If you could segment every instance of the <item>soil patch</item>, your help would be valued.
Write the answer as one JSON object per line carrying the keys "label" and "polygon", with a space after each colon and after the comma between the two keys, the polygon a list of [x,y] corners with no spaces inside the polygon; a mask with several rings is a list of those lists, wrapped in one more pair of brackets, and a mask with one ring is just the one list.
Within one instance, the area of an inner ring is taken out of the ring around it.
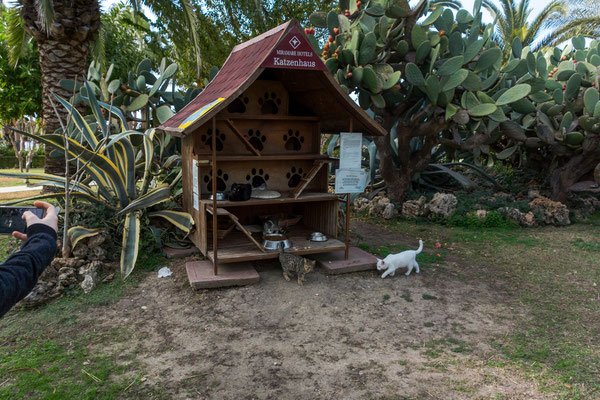
{"label": "soil patch", "polygon": [[[463,261],[450,259],[424,268],[420,274],[407,277],[400,273],[382,280],[376,271],[333,276],[324,275],[318,269],[307,276],[303,287],[284,280],[277,262],[255,264],[261,278],[258,284],[241,288],[195,291],[188,286],[184,259],[171,264],[173,277],[159,279],[153,273],[121,300],[108,307],[94,310],[89,316],[97,327],[127,326],[133,333],[124,351],[133,353],[147,373],[146,384],[162,388],[170,398],[261,399],[318,399],[481,398],[544,398],[535,383],[513,369],[504,365],[498,352],[491,345],[496,338],[508,335],[512,327],[509,295],[500,288],[491,286],[481,280],[464,280],[451,272],[461,268],[478,268]],[[352,231],[372,245],[401,244],[413,248],[416,240],[365,222],[353,222]],[[101,352],[106,344],[96,344],[94,349]]]}

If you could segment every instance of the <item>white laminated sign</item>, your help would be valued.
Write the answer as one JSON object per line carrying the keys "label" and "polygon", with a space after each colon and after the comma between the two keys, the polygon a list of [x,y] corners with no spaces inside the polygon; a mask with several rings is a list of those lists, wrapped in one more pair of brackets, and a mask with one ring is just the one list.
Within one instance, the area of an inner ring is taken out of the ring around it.
{"label": "white laminated sign", "polygon": [[362,155],[362,133],[340,133],[340,168],[336,171],[335,194],[360,193],[364,192],[367,183],[368,175],[361,165]]}
{"label": "white laminated sign", "polygon": [[198,169],[197,160],[195,159],[192,160],[193,190],[192,194],[193,198],[193,207],[195,210],[199,210],[199,196],[200,198],[199,189]]}

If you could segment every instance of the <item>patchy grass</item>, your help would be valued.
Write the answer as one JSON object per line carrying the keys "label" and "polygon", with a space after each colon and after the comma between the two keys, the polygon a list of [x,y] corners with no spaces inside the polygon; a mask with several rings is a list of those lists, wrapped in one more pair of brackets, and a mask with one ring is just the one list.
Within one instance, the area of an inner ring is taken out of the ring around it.
{"label": "patchy grass", "polygon": [[[149,253],[142,254],[136,270],[125,282],[116,275],[112,282],[102,284],[88,295],[81,295],[79,287],[75,287],[65,296],[33,310],[13,309],[0,320],[0,398],[13,399],[38,398],[43,399],[103,399],[126,398],[169,398],[159,390],[144,383],[144,371],[135,358],[135,352],[125,352],[120,350],[128,347],[128,340],[131,336],[130,327],[119,327],[103,329],[88,329],[81,316],[97,307],[105,306],[115,302],[140,282],[148,272],[165,263],[165,258]],[[4,236],[0,238],[1,259],[7,258],[7,250],[15,245],[9,237]],[[102,352],[93,350],[102,346]]]}
{"label": "patchy grass", "polygon": [[[371,245],[367,243],[360,243],[358,247],[365,251],[376,255],[380,258],[384,258],[390,254],[395,254],[407,250],[415,250],[415,248],[411,248],[401,245],[393,244],[378,246]],[[430,268],[433,264],[442,262],[445,256],[449,251],[445,249],[435,249],[433,253],[426,251],[424,251],[418,255],[418,261],[421,268]]]}
{"label": "patchy grass", "polygon": [[[540,383],[542,390],[562,398],[583,399],[597,397],[600,391],[600,281],[598,227],[600,223],[600,213],[596,213],[584,223],[561,228],[550,227],[526,229],[484,228],[473,230],[457,227],[447,227],[421,222],[417,224],[405,221],[386,222],[370,220],[409,237],[427,237],[429,241],[446,242],[456,250],[443,253],[445,259],[452,259],[462,267],[455,271],[464,280],[482,280],[505,290],[512,299],[511,307],[519,312],[512,316],[517,326],[507,337],[496,338],[491,344],[504,358],[499,365],[518,368]],[[429,346],[426,353],[432,358],[440,357],[440,346]],[[468,346],[457,344],[451,351],[460,352],[468,351]],[[452,326],[457,332],[464,328]]]}
{"label": "patchy grass", "polygon": [[576,238],[571,241],[572,245],[585,251],[598,252],[600,252],[600,241],[593,241],[589,243],[580,238]]}
{"label": "patchy grass", "polygon": [[[0,193],[0,203],[4,202],[8,202],[10,200],[23,199],[36,196],[40,194],[41,190],[42,189],[38,190],[32,190],[17,192],[4,193]],[[32,201],[30,204],[34,203]]]}

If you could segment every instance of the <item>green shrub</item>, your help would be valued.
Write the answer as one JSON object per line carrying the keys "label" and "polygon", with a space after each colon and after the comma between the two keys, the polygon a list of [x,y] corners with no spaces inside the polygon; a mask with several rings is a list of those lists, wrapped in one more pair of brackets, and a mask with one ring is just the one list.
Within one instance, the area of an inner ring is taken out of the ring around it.
{"label": "green shrub", "polygon": [[457,212],[443,221],[448,225],[472,229],[473,228],[513,228],[519,226],[515,223],[507,219],[496,210],[487,212],[486,218],[482,219],[471,213],[469,214],[462,214]]}
{"label": "green shrub", "polygon": [[[0,155],[0,169],[7,169],[18,168],[18,160],[16,156],[8,156]],[[32,162],[31,168],[44,168],[44,156],[37,155],[33,157]]]}

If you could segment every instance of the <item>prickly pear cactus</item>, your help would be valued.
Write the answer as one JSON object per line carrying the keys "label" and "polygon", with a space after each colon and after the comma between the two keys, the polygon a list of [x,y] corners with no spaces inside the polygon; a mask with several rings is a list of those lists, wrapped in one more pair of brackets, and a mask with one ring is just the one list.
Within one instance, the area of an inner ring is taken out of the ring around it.
{"label": "prickly pear cactus", "polygon": [[[108,68],[106,74],[102,74],[100,66],[93,62],[88,69],[87,78],[97,98],[101,101],[119,107],[124,112],[134,113],[141,110],[148,127],[156,127],[173,115],[173,111],[177,112],[193,99],[201,90],[192,88],[182,93],[176,88],[175,77],[178,67],[176,63],[167,64],[167,60],[163,59],[160,65],[156,66],[148,59],[144,59],[138,65],[136,71],[129,71],[127,79],[121,79],[117,77],[112,77],[112,66]],[[75,93],[75,103],[78,104],[88,97],[87,90],[82,81],[76,83],[72,80],[62,80],[60,83],[63,88]],[[216,75],[216,71],[212,68],[209,79]]]}
{"label": "prickly pear cactus", "polygon": [[600,76],[600,55],[599,42],[595,40],[586,49],[584,37],[575,37],[564,49],[554,48],[532,53],[528,47],[522,48],[517,38],[513,46],[513,53],[511,58],[502,70],[505,78],[501,88],[492,97],[498,100],[507,95],[517,87],[526,85],[529,89],[528,97],[515,101],[508,101],[504,107],[505,114],[510,116],[510,120],[522,127],[526,137],[514,138],[515,143],[525,143],[530,149],[537,149],[541,146],[550,148],[555,154],[563,155],[578,151],[586,145],[586,140],[600,134],[600,98],[598,88]]}
{"label": "prickly pear cactus", "polygon": [[504,53],[491,39],[494,26],[482,23],[481,0],[475,1],[473,13],[463,9],[456,11],[439,6],[430,9],[427,1],[421,1],[412,9],[407,0],[340,0],[338,11],[320,12],[312,15],[310,21],[315,27],[327,29],[328,37],[321,54],[329,70],[348,93],[357,95],[360,107],[372,111],[385,128],[389,129],[391,137],[376,141],[382,167],[381,172],[389,186],[410,185],[411,177],[393,183],[394,175],[403,174],[415,175],[427,166],[433,149],[442,143],[450,149],[467,147],[470,151],[489,152],[490,128],[487,122],[492,121],[492,131],[501,122],[506,120],[504,105],[526,98],[530,91],[529,86],[520,86],[504,93],[501,99],[492,97],[502,80],[501,73]]}

